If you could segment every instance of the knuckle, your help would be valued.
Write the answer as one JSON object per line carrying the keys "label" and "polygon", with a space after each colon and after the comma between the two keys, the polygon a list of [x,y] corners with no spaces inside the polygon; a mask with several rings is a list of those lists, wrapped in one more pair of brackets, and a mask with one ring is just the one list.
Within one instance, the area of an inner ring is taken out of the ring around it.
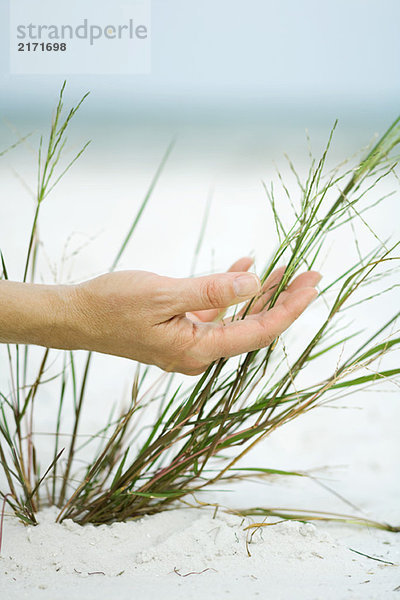
{"label": "knuckle", "polygon": [[268,324],[261,324],[259,334],[256,339],[256,341],[258,348],[262,348],[268,346],[274,342],[276,336],[271,332],[270,327]]}
{"label": "knuckle", "polygon": [[201,333],[201,329],[196,322],[191,322],[189,327],[187,318],[182,318],[174,320],[174,332],[171,338],[170,351],[163,362],[162,368],[168,372],[178,372],[186,375],[195,376],[204,372],[212,361],[203,356],[200,343]]}
{"label": "knuckle", "polygon": [[224,302],[224,295],[222,286],[215,280],[208,280],[204,285],[202,290],[202,294],[205,300],[208,304],[212,306],[219,307],[223,306]]}
{"label": "knuckle", "polygon": [[196,322],[192,322],[190,327],[185,326],[176,328],[171,347],[172,352],[168,364],[164,366],[164,370],[171,372],[179,372],[186,375],[197,375],[203,372],[208,367],[198,356],[198,334]]}
{"label": "knuckle", "polygon": [[176,328],[174,337],[173,338],[173,344],[174,350],[177,354],[181,355],[186,352],[190,351],[197,342],[197,327],[195,322],[190,322],[190,326],[188,328],[186,318],[183,324],[181,320],[181,325]]}

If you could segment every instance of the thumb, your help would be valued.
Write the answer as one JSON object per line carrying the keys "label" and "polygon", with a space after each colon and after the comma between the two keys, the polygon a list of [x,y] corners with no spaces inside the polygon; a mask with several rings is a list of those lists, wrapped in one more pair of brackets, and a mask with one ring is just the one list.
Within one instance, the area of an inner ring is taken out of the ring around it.
{"label": "thumb", "polygon": [[190,311],[196,311],[217,308],[222,309],[234,304],[237,304],[251,298],[259,293],[261,289],[261,283],[256,274],[244,272],[230,272],[202,277],[183,279],[178,279],[170,280],[174,289],[175,302],[173,304],[176,311],[180,313]]}

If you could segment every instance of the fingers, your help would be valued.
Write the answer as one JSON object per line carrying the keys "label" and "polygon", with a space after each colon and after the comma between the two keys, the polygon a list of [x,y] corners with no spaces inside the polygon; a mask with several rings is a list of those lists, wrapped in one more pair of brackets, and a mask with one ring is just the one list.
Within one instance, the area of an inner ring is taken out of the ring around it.
{"label": "fingers", "polygon": [[[210,322],[218,318],[223,312],[219,309],[208,309],[210,310],[196,311],[191,313],[198,319],[203,322]],[[228,272],[246,272],[252,265],[254,261],[251,257],[243,257],[234,262],[228,270]]]}
{"label": "fingers", "polygon": [[278,297],[275,305],[277,306],[284,302],[288,295],[303,288],[310,287],[314,287],[318,284],[322,277],[320,273],[313,271],[309,271],[301,274],[297,277],[295,279]]}
{"label": "fingers", "polygon": [[[275,292],[283,276],[286,267],[285,266],[275,270],[267,279],[262,286],[262,293],[256,301],[252,303],[250,310],[246,311],[247,306],[240,312],[239,317],[241,317],[245,314],[253,314],[265,309]],[[304,287],[314,287],[318,284],[322,277],[320,273],[316,271],[306,271],[295,278],[292,282],[285,290],[290,293]],[[284,297],[282,292],[278,298],[276,304],[281,303]]]}
{"label": "fingers", "polygon": [[304,287],[285,294],[281,303],[268,311],[264,311],[241,320],[231,322],[226,325],[209,324],[203,327],[209,327],[209,331],[198,340],[201,350],[210,358],[210,362],[222,357],[226,358],[268,346],[296,320],[317,295],[317,291],[312,287]]}
{"label": "fingers", "polygon": [[319,272],[315,271],[306,271],[297,276],[289,286],[288,285],[287,291],[291,292],[301,288],[302,287],[315,287],[321,280],[322,276]]}
{"label": "fingers", "polygon": [[262,286],[261,294],[258,299],[253,302],[249,310],[247,310],[247,305],[241,310],[238,316],[241,317],[245,314],[251,314],[259,312],[264,309],[266,305],[272,297],[283,276],[286,267],[282,266],[271,273]]}
{"label": "fingers", "polygon": [[222,309],[234,304],[239,303],[256,295],[261,291],[261,284],[259,279],[254,273],[238,272],[228,272],[204,277],[181,279],[171,279],[169,280],[174,300],[171,304],[170,309],[172,314],[211,309]]}

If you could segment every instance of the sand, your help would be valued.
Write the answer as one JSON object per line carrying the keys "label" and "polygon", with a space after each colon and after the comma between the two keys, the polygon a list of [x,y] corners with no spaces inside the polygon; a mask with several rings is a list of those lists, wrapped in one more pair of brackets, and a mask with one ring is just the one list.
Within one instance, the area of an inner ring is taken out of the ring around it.
{"label": "sand", "polygon": [[[24,527],[13,519],[6,519],[3,553],[0,563],[2,597],[11,600],[29,598],[33,599],[70,600],[118,597],[122,599],[139,598],[146,600],[154,598],[287,598],[316,599],[361,598],[378,599],[398,597],[400,582],[400,545],[390,533],[371,530],[352,535],[351,540],[345,538],[350,534],[341,527],[331,528],[296,522],[285,522],[257,529],[248,546],[249,536],[240,517],[219,513],[214,519],[212,512],[189,509],[182,509],[144,518],[139,521],[96,527],[89,525],[82,527],[69,520],[60,525],[54,523],[55,509],[47,509],[40,513],[38,527]],[[377,559],[395,562],[396,566],[363,557],[350,549],[350,545],[364,548],[366,537]]]}

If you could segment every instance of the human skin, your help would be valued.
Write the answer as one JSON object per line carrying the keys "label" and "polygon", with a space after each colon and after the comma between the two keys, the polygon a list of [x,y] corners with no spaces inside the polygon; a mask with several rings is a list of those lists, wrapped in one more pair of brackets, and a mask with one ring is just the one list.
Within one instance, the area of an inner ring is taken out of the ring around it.
{"label": "human skin", "polygon": [[[4,281],[0,281],[0,342],[29,344],[69,350],[86,350],[126,357],[143,363],[154,364],[167,371],[175,371],[190,375],[200,374],[214,361],[222,357],[229,357],[268,346],[296,320],[317,295],[315,288],[322,276],[317,272],[308,271],[301,274],[281,293],[274,307],[268,310],[268,302],[284,272],[284,267],[275,271],[262,286],[257,275],[247,272],[252,263],[251,258],[242,258],[235,263],[228,272],[197,278],[171,278],[144,271],[124,271],[109,273],[76,285],[41,285]],[[247,301],[256,296],[249,313],[242,319],[244,308],[235,320],[221,318],[227,307]]]}

